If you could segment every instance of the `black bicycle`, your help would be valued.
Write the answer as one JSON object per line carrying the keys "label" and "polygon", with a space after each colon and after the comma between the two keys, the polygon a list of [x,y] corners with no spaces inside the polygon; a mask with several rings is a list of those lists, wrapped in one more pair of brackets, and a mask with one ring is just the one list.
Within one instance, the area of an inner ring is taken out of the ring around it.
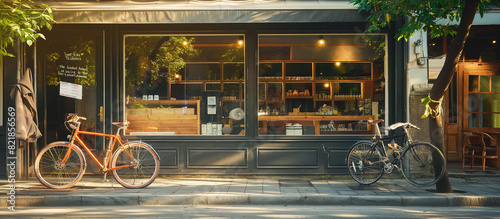
{"label": "black bicycle", "polygon": [[[346,160],[349,171],[354,180],[363,185],[367,185],[372,184],[378,181],[384,173],[393,173],[394,169],[401,171],[406,180],[414,185],[421,186],[430,186],[440,180],[444,173],[445,167],[445,158],[439,149],[430,143],[420,142],[413,142],[409,130],[413,128],[420,129],[411,123],[396,123],[385,128],[385,130],[392,131],[401,128],[405,131],[402,135],[388,136],[382,136],[378,123],[383,122],[383,120],[369,120],[368,124],[374,124],[376,132],[372,141],[361,141],[354,144],[351,148],[347,156]],[[404,136],[403,145],[398,145],[394,140]],[[383,141],[391,141],[386,147]]]}

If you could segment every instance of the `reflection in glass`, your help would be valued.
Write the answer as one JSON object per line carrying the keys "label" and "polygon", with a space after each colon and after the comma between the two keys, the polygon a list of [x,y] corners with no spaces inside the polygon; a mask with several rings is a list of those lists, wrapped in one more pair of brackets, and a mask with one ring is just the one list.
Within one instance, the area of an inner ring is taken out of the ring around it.
{"label": "reflection in glass", "polygon": [[500,76],[496,75],[497,76],[491,76],[491,80],[492,80],[491,84],[492,88],[492,92],[495,92],[500,93]]}
{"label": "reflection in glass", "polygon": [[240,96],[240,91],[241,91],[239,83],[224,83],[223,86],[223,100],[238,100]]}
{"label": "reflection in glass", "polygon": [[259,77],[282,77],[282,63],[260,63],[259,66]]}
{"label": "reflection in glass", "polygon": [[490,90],[490,76],[480,76],[480,92],[489,92]]}
{"label": "reflection in glass", "polygon": [[492,127],[495,128],[500,128],[500,94],[492,94],[492,113],[493,111],[492,118]]}
{"label": "reflection in glass", "polygon": [[224,63],[224,80],[243,80],[244,74],[244,63]]}
{"label": "reflection in glass", "polygon": [[479,94],[477,94],[471,93],[470,95],[469,93],[468,107],[468,111],[471,112],[479,112],[479,108],[480,104],[479,99]]}
{"label": "reflection in glass", "polygon": [[480,113],[481,120],[480,127],[485,128],[489,128],[491,124],[490,125],[491,121],[491,114],[487,114],[483,113],[481,115]]}
{"label": "reflection in glass", "polygon": [[500,112],[500,94],[492,94],[492,112]]}
{"label": "reflection in glass", "polygon": [[491,110],[490,94],[480,94],[481,96],[481,107],[480,112],[490,112]]}
{"label": "reflection in glass", "polygon": [[259,82],[259,100],[266,100],[266,84],[261,82],[260,84]]}
{"label": "reflection in glass", "polygon": [[[244,120],[236,120],[227,118],[231,109],[243,108],[244,52],[244,45],[239,44],[244,35],[209,35],[203,36],[157,35],[151,36],[146,35],[142,36],[125,36],[125,67],[126,119],[131,122],[126,134],[171,135],[205,135],[244,134]],[[230,131],[237,124],[239,132],[235,133]],[[222,132],[223,126],[227,132]]]}
{"label": "reflection in glass", "polygon": [[316,78],[320,79],[341,80],[353,79],[354,80],[367,80],[371,79],[371,63],[357,63],[335,62],[329,63],[316,63],[315,74]]}
{"label": "reflection in glass", "polygon": [[270,100],[281,100],[282,98],[282,83],[274,83],[270,82],[269,84],[268,82],[268,94],[267,99]]}
{"label": "reflection in glass", "polygon": [[469,92],[478,92],[479,90],[479,86],[478,82],[479,76],[475,75],[469,75]]}
{"label": "reflection in glass", "polygon": [[192,81],[198,81],[203,80],[207,81],[212,80],[220,80],[220,75],[221,71],[220,64],[218,63],[187,63],[185,67],[185,72],[180,72],[180,74],[184,74],[185,75],[185,79],[183,80]]}
{"label": "reflection in glass", "polygon": [[479,127],[478,124],[479,126],[478,114],[476,113],[469,113],[469,127]]}
{"label": "reflection in glass", "polygon": [[310,63],[286,63],[285,68],[286,76],[289,77],[294,77],[294,79],[302,79],[312,77],[312,64]]}
{"label": "reflection in glass", "polygon": [[206,90],[209,91],[221,91],[221,84],[219,83],[206,83]]}

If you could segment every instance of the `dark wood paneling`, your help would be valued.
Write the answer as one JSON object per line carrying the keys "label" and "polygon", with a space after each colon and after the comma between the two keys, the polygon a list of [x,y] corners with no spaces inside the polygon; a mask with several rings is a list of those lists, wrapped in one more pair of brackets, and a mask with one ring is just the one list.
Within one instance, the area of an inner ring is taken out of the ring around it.
{"label": "dark wood paneling", "polygon": [[348,150],[329,150],[329,154],[328,167],[345,167],[345,161],[347,154],[350,151]]}
{"label": "dark wood paneling", "polygon": [[319,166],[318,153],[318,149],[257,149],[257,158],[258,168],[316,168]]}
{"label": "dark wood paneling", "polygon": [[188,149],[188,168],[247,168],[247,149]]}
{"label": "dark wood paneling", "polygon": [[178,158],[179,156],[178,149],[158,149],[157,152],[160,157],[160,164],[161,168],[178,168],[179,166]]}

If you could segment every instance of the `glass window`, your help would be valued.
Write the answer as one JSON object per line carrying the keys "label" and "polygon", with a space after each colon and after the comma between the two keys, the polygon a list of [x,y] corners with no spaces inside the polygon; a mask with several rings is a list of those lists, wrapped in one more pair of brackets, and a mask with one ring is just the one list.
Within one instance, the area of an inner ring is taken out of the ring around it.
{"label": "glass window", "polygon": [[126,120],[131,122],[126,134],[137,135],[244,135],[244,35],[160,35],[148,36],[126,35],[125,40],[125,83],[126,101],[125,112]]}
{"label": "glass window", "polygon": [[469,127],[494,128],[500,128],[500,92],[497,85],[499,76],[475,75],[469,75],[469,88],[468,103]]}
{"label": "glass window", "polygon": [[385,94],[385,76],[386,68],[385,63],[386,35],[334,34],[318,34],[316,35],[259,35],[259,108],[258,112],[259,124],[259,135],[323,135],[346,134],[369,134],[373,131],[363,120],[379,118],[384,118]]}

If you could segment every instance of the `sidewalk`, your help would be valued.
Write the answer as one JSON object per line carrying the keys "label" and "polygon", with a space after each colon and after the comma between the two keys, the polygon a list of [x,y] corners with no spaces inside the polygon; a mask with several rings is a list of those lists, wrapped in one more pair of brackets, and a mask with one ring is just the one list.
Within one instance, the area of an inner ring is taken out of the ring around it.
{"label": "sidewalk", "polygon": [[[455,193],[444,194],[432,192],[436,186],[424,187],[417,187],[412,185],[397,174],[385,174],[380,181],[370,186],[360,186],[347,175],[309,176],[213,176],[207,175],[201,178],[186,176],[160,176],[149,187],[141,189],[125,189],[115,182],[103,182],[102,177],[85,175],[76,186],[69,189],[59,190],[49,189],[43,186],[34,178],[22,181],[16,181],[15,200],[16,207],[39,206],[87,206],[110,205],[369,205],[392,206],[500,206],[500,170],[489,169],[486,173],[477,168],[472,171],[468,168],[461,170],[457,164],[451,164],[448,168],[452,185]],[[0,180],[0,188],[4,201],[0,202],[0,208],[6,208],[11,205],[5,201],[11,185],[5,180]]]}

